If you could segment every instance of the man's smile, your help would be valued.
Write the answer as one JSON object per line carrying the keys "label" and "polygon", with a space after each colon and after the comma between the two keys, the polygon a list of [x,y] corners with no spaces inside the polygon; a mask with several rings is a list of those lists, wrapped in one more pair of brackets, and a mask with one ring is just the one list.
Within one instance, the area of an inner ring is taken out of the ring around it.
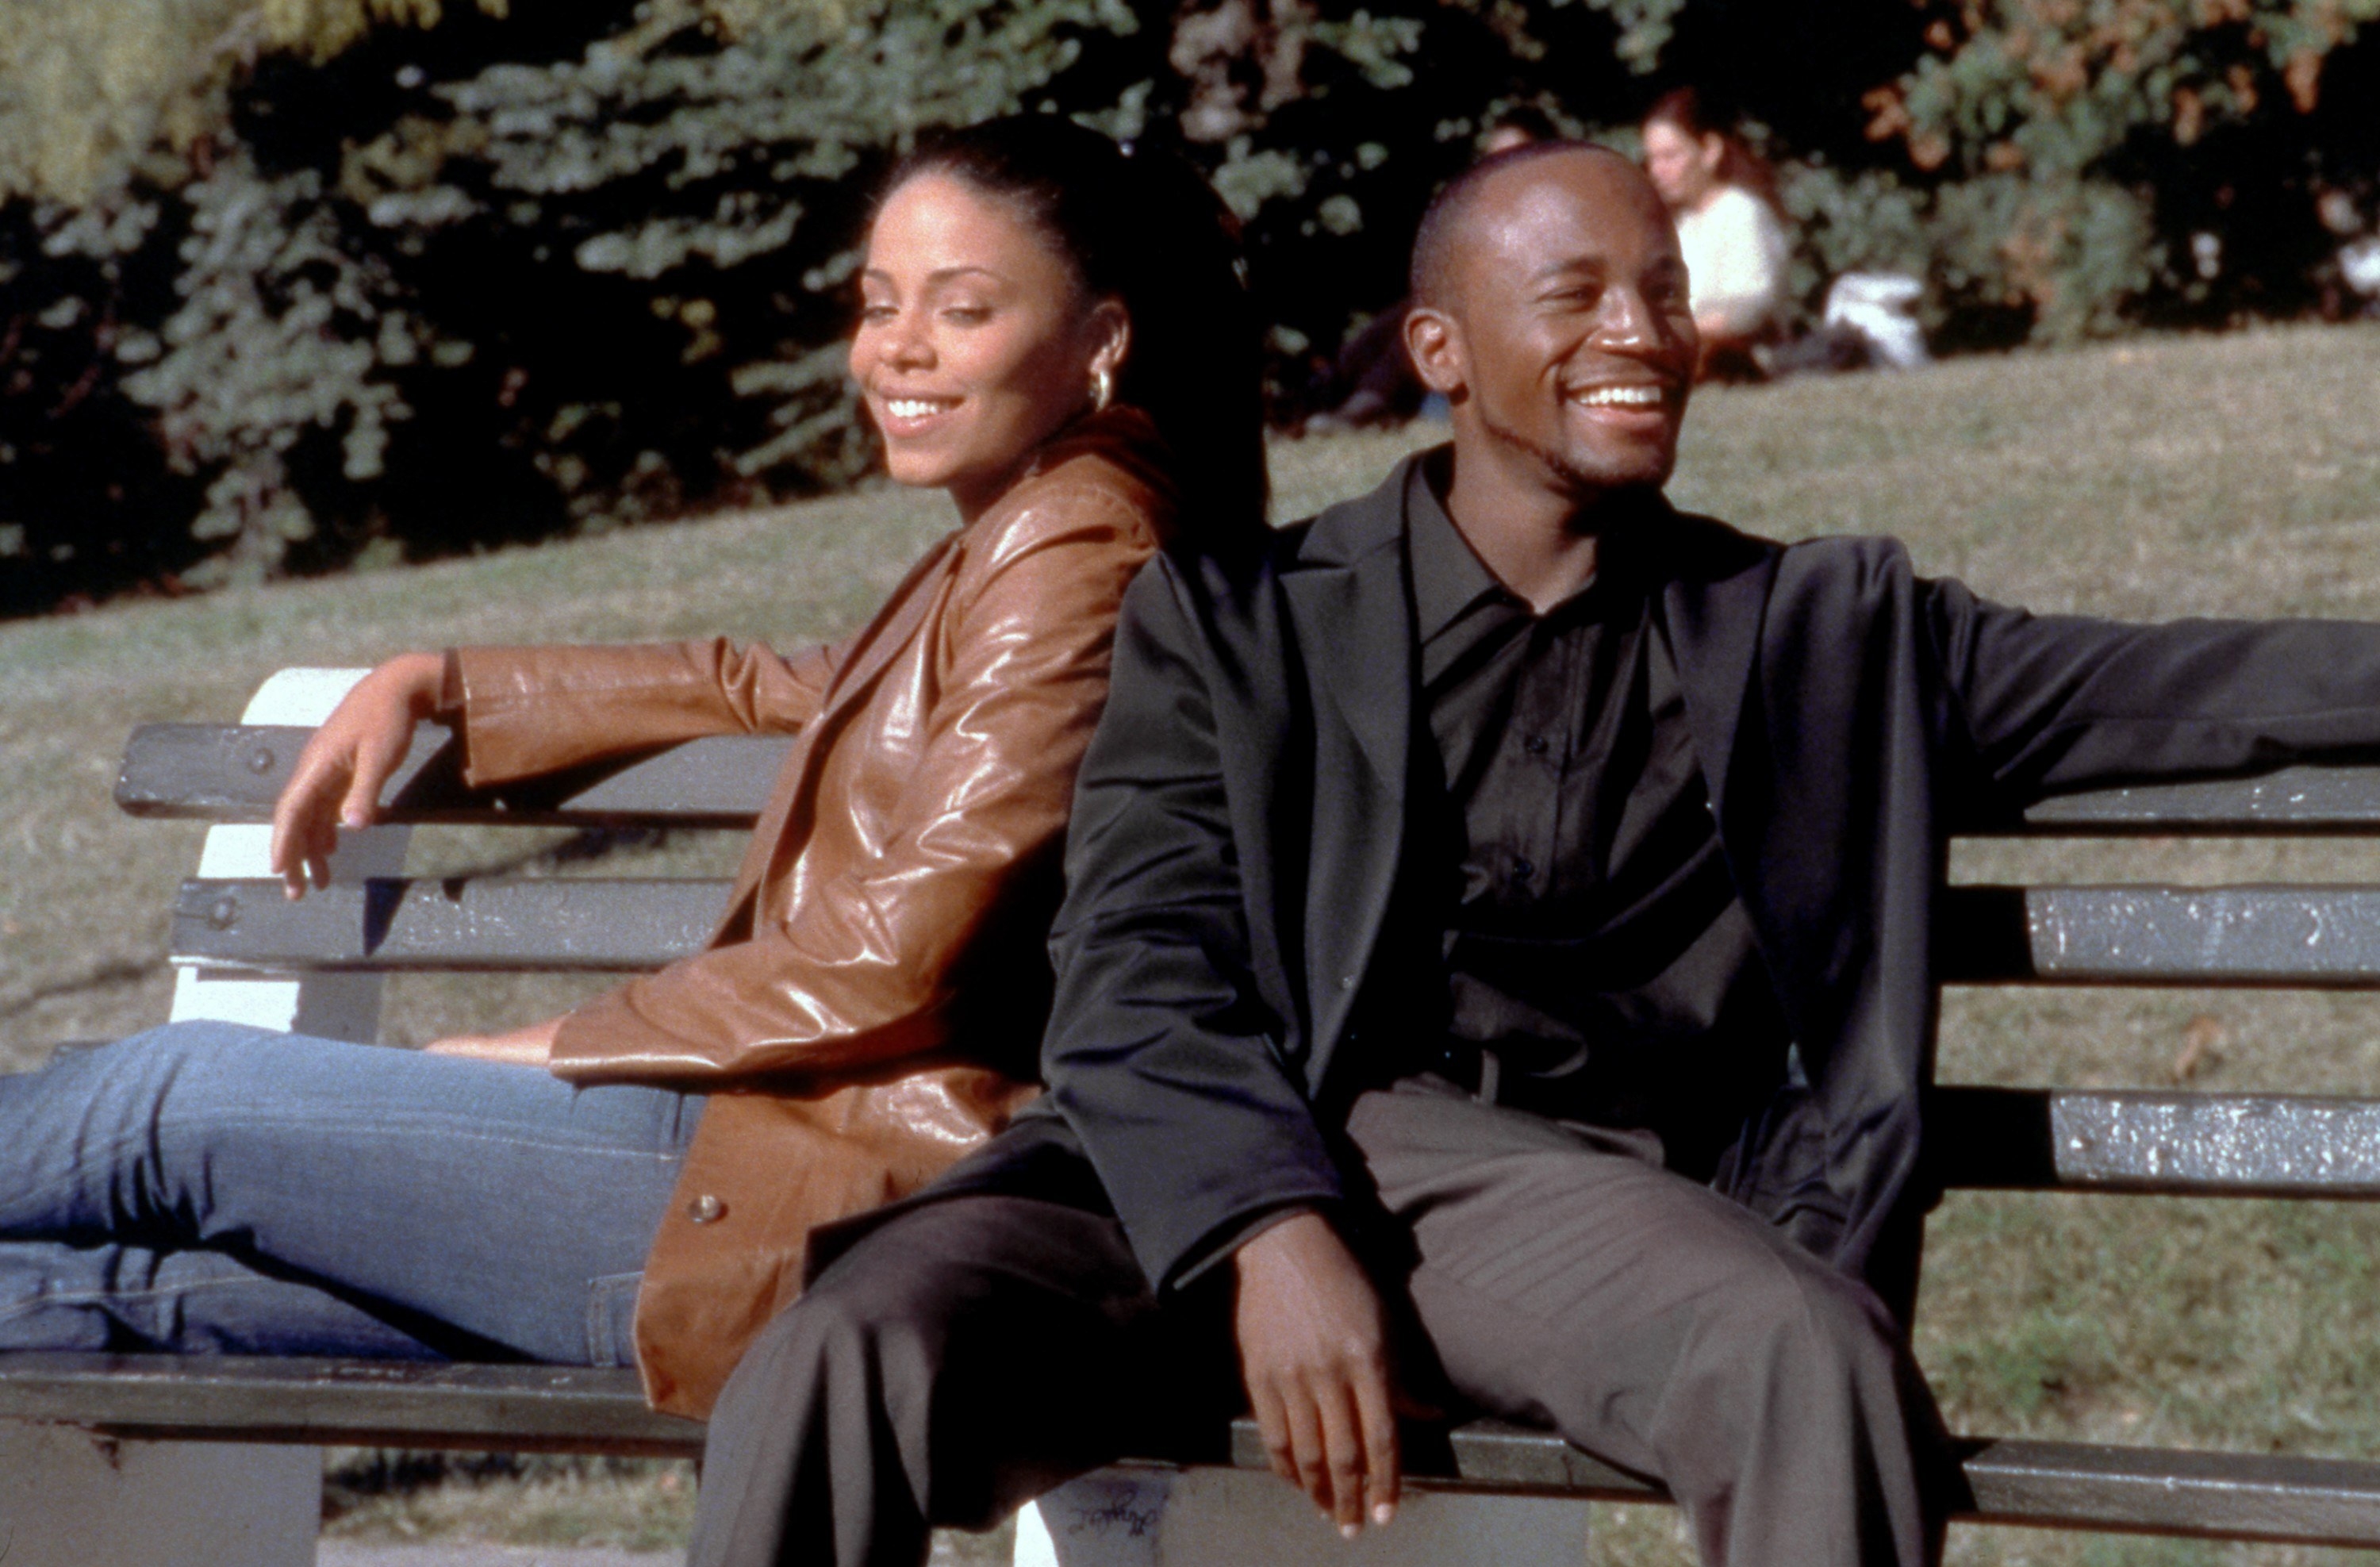
{"label": "man's smile", "polygon": [[1673,393],[1662,385],[1652,383],[1626,383],[1572,388],[1564,392],[1565,399],[1576,406],[1590,407],[1611,407],[1630,409],[1658,409],[1672,402]]}

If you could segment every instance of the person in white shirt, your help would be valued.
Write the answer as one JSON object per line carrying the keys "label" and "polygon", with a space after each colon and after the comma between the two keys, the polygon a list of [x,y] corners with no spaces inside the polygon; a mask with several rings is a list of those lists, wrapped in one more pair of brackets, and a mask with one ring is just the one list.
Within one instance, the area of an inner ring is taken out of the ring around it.
{"label": "person in white shirt", "polygon": [[1790,241],[1769,190],[1773,180],[1766,164],[1731,133],[1710,123],[1694,88],[1681,88],[1662,95],[1648,113],[1642,130],[1646,172],[1670,212],[1688,273],[1694,314],[1704,346],[1698,379],[1757,379],[1763,373],[1751,350],[1781,335],[1785,321]]}

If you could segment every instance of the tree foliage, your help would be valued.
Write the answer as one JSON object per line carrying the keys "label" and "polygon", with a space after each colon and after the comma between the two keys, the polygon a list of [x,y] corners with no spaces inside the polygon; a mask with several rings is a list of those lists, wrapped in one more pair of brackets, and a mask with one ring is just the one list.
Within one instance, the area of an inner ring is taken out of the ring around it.
{"label": "tree foliage", "polygon": [[1329,351],[1402,293],[1404,243],[1433,186],[1465,164],[1492,117],[1523,103],[1623,147],[1649,99],[1682,80],[1742,111],[1803,234],[1799,277],[1812,300],[1834,273],[1882,265],[1925,277],[1929,320],[1943,345],[2011,343],[2313,309],[2343,213],[2368,220],[2380,165],[2378,0],[14,0],[0,11],[0,611],[141,583],[189,585],[472,547],[670,514],[689,504],[846,483],[868,460],[839,354],[862,192],[921,129],[1021,110],[1057,112],[1187,152],[1240,214],[1272,336],[1276,406],[1296,411]]}

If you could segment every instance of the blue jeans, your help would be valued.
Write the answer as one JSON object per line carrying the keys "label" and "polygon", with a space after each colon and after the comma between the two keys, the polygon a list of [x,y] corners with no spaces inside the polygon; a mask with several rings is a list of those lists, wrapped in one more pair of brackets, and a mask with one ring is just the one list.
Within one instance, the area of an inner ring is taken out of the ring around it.
{"label": "blue jeans", "polygon": [[630,1085],[577,1088],[538,1070],[198,1022],[170,1025],[97,1050],[67,1052],[39,1073],[0,1077],[0,1347],[535,1360],[584,1366],[632,1364],[631,1316],[640,1272],[704,1103],[700,1097]]}

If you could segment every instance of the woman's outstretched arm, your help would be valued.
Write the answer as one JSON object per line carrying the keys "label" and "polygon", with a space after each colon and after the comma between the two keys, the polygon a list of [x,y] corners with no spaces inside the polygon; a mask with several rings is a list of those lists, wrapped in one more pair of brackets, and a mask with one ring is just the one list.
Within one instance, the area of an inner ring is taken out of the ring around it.
{"label": "woman's outstretched arm", "polygon": [[947,650],[921,755],[904,781],[884,840],[874,851],[794,879],[783,905],[756,909],[750,936],[670,966],[590,1002],[565,1021],[553,1049],[552,1068],[576,1081],[661,1079],[705,1087],[771,1075],[844,1070],[926,1051],[943,1044],[957,964],[990,919],[1019,917],[1009,897],[1034,868],[1050,866],[1065,821],[1075,773],[1106,694],[1114,620],[1125,584],[1156,548],[1147,514],[1104,485],[1063,484],[978,537],[953,581],[951,610],[933,637]]}
{"label": "woman's outstretched arm", "polygon": [[844,649],[820,645],[787,660],[759,645],[739,649],[721,639],[675,645],[466,649],[450,655],[412,651],[385,662],[357,684],[307,744],[275,806],[270,863],[293,899],[326,883],[339,831],[370,827],[378,818],[380,792],[407,754],[418,723],[443,714],[463,736],[465,779],[477,787],[506,782],[620,753],[710,734],[795,730],[816,714]]}
{"label": "woman's outstretched arm", "polygon": [[474,787],[505,783],[623,753],[712,735],[793,732],[814,719],[848,644],[817,647],[787,658],[759,643],[739,646],[723,638],[672,643],[607,646],[470,647],[455,650],[448,701],[464,747],[464,776]]}
{"label": "woman's outstretched arm", "polygon": [[443,683],[444,660],[434,653],[405,653],[380,665],[355,686],[303,748],[289,781],[275,802],[269,863],[291,899],[302,897],[310,882],[318,888],[329,885],[329,865],[340,830],[367,828],[377,819],[380,791],[408,751],[416,726],[435,712]]}

